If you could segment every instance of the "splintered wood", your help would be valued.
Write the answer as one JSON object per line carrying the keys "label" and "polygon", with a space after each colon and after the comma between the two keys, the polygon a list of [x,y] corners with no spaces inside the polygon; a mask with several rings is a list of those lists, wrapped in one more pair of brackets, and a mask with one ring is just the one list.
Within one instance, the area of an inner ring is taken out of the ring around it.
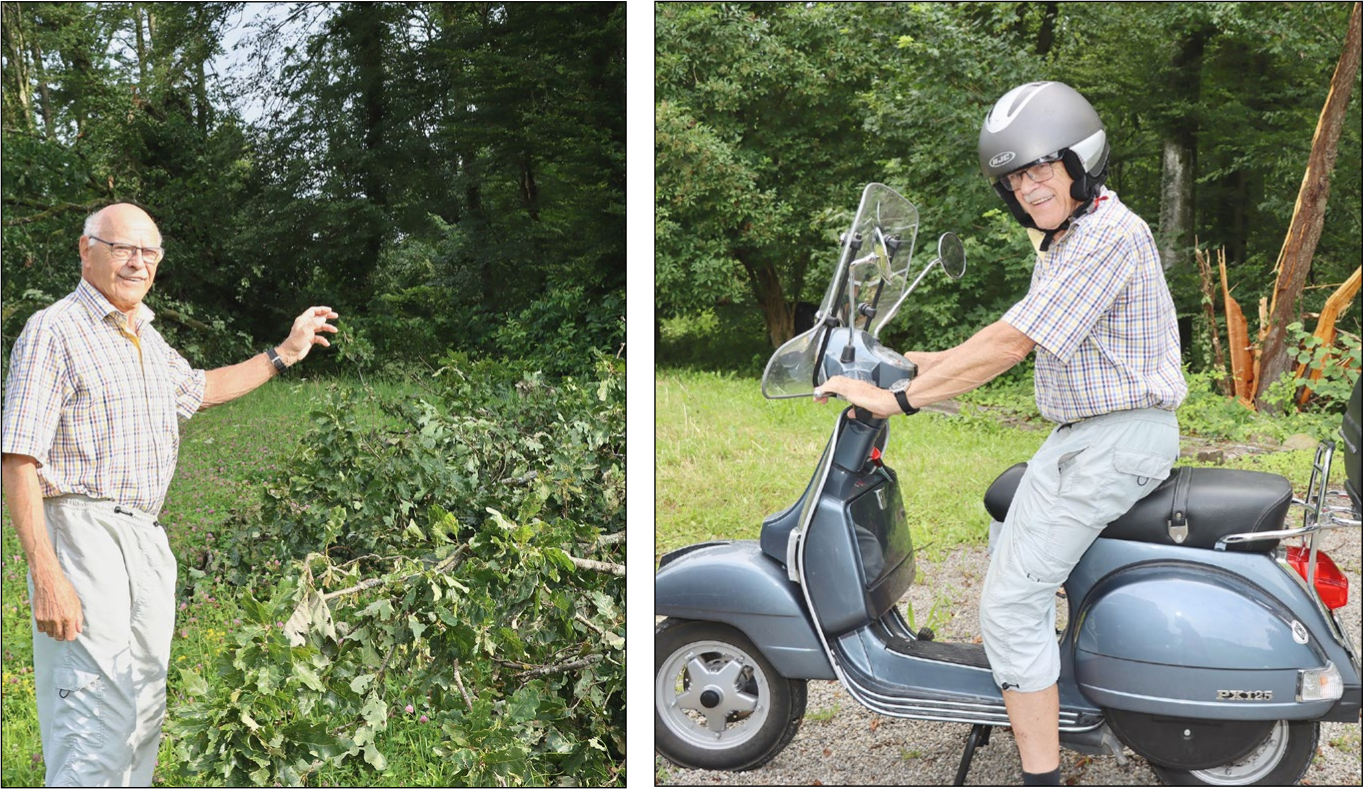
{"label": "splintered wood", "polygon": [[1218,250],[1218,261],[1223,294],[1234,395],[1238,401],[1254,410],[1255,376],[1256,368],[1254,354],[1250,344],[1246,319],[1237,301],[1230,295],[1228,286],[1224,250]]}

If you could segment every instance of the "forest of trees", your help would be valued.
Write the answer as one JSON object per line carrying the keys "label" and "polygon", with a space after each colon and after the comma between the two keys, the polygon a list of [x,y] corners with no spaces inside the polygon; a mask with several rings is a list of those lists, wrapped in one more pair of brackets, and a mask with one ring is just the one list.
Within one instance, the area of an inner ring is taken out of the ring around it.
{"label": "forest of trees", "polygon": [[[1107,128],[1113,156],[1108,184],[1154,229],[1187,338],[1187,361],[1199,371],[1212,363],[1194,242],[1226,252],[1229,286],[1256,331],[1258,299],[1271,296],[1279,257],[1355,3],[978,3],[661,4],[656,15],[657,59],[657,308],[660,325],[708,326],[752,336],[756,351],[792,336],[798,302],[817,301],[836,258],[836,241],[865,182],[880,181],[900,190],[921,209],[919,250],[930,249],[940,232],[956,231],[966,242],[971,269],[959,284],[928,288],[915,297],[911,315],[887,334],[892,347],[928,349],[948,348],[999,316],[1027,289],[1032,255],[1028,242],[978,170],[977,143],[981,119],[998,96],[1024,82],[1053,78],[1074,86],[1094,104]],[[1309,317],[1360,264],[1360,98],[1355,71],[1328,191],[1328,207],[1299,308]],[[1358,345],[1360,310],[1340,315],[1341,337]],[[658,358],[695,362],[694,350],[664,342]]]}
{"label": "forest of trees", "polygon": [[329,304],[342,313],[343,335],[333,360],[370,368],[427,358],[448,348],[541,360],[549,373],[590,366],[588,348],[616,351],[624,339],[624,4],[545,4],[353,2],[320,4],[134,3],[3,3],[3,344],[7,350],[29,314],[71,291],[79,275],[75,243],[85,214],[112,201],[134,201],[146,207],[162,228],[167,255],[148,301],[164,334],[197,365],[228,363],[285,335],[293,316],[309,304]]}

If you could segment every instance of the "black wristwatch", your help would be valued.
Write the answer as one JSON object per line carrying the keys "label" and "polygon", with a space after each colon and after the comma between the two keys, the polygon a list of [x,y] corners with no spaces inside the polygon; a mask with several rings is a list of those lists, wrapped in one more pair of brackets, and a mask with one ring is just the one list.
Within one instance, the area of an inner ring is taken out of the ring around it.
{"label": "black wristwatch", "polygon": [[283,374],[288,368],[288,367],[279,356],[274,348],[270,346],[265,352],[268,358],[275,368],[278,373]]}
{"label": "black wristwatch", "polygon": [[904,414],[911,415],[917,413],[920,409],[914,407],[909,404],[906,393],[910,383],[910,379],[905,378],[894,382],[888,388],[893,394],[900,408]]}

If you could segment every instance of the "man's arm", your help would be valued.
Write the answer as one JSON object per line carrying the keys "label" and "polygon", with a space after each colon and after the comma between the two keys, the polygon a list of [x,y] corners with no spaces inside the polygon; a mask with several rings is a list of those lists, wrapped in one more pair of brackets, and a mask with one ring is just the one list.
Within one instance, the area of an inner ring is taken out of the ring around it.
{"label": "man's arm", "polygon": [[946,400],[977,388],[1020,363],[1033,351],[1036,343],[1020,331],[1001,320],[984,328],[960,345],[947,352],[927,371],[914,378],[907,395],[912,406],[918,407]]}
{"label": "man's arm", "polygon": [[31,606],[39,631],[59,640],[74,640],[83,628],[83,612],[79,597],[60,567],[46,528],[41,490],[37,474],[37,460],[31,456],[16,454],[4,454],[0,462],[5,500],[22,547],[26,555],[33,582],[34,592]]}
{"label": "man's arm", "polygon": [[[265,352],[240,363],[205,372],[204,396],[199,411],[233,400],[250,392],[278,374]],[[330,342],[320,334],[337,332],[338,328],[326,322],[340,317],[330,307],[310,307],[295,320],[289,337],[275,351],[286,365],[292,366],[306,357],[314,345],[330,346]]]}
{"label": "man's arm", "polygon": [[[920,374],[913,381],[906,395],[911,405],[916,408],[945,400],[979,387],[1021,362],[1035,348],[1035,342],[1004,321],[997,321],[978,332],[962,344],[948,351],[931,354],[913,354],[908,357],[920,365]],[[819,387],[823,392],[837,394],[880,417],[901,413],[893,393],[866,382],[835,375]],[[924,371],[921,359],[930,362]]]}

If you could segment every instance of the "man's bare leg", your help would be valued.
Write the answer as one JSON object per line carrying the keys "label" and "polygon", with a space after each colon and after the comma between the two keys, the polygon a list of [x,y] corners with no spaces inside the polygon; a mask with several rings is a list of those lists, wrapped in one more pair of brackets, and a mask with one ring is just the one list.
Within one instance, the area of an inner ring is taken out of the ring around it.
{"label": "man's bare leg", "polygon": [[1011,690],[1003,690],[1003,696],[1020,756],[1023,770],[1028,773],[1047,773],[1059,768],[1059,705],[1057,684],[1043,690],[1027,693]]}

